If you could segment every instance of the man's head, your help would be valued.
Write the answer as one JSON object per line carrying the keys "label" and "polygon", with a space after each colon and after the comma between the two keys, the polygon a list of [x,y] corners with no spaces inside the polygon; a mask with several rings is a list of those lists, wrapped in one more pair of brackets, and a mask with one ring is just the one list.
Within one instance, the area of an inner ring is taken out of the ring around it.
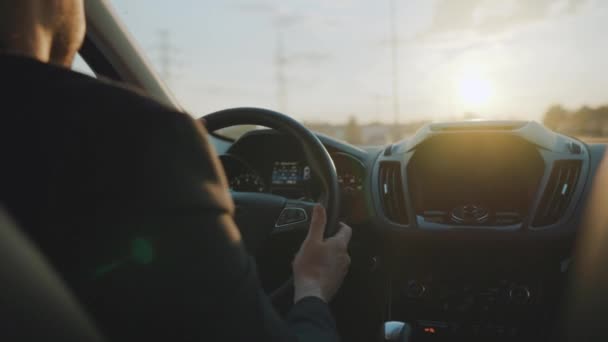
{"label": "man's head", "polygon": [[84,0],[0,0],[0,51],[25,55],[44,61],[69,67],[84,38],[85,31]]}

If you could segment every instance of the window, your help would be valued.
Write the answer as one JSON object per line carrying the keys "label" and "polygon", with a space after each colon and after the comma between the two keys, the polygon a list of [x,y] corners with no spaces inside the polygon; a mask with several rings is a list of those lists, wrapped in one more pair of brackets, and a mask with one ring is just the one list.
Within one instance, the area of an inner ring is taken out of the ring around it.
{"label": "window", "polygon": [[283,1],[254,0],[208,1],[178,0],[113,0],[113,4],[135,38],[183,106],[197,116],[232,107],[255,106],[276,110],[292,116],[314,130],[358,144],[381,144],[411,135],[423,124],[432,121],[460,120],[473,118],[535,120],[563,133],[585,137],[608,137],[608,44],[604,43],[608,25],[608,1],[551,0],[547,1],[384,0],[368,1],[287,0]]}
{"label": "window", "polygon": [[96,77],[96,76],[94,72],[89,66],[86,62],[81,56],[80,54],[77,54],[72,65],[72,70],[85,74],[92,77]]}

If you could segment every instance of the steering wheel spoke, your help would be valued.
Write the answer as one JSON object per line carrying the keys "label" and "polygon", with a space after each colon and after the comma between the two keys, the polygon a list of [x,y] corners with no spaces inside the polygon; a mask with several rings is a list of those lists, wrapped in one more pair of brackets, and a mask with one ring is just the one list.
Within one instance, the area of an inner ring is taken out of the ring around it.
{"label": "steering wheel spoke", "polygon": [[232,191],[231,194],[236,207],[235,220],[241,231],[246,246],[252,247],[251,252],[255,251],[264,241],[264,237],[274,234],[279,234],[304,230],[308,229],[312,215],[312,211],[316,203],[307,201],[291,200],[284,197],[272,194],[261,193],[239,192]]}
{"label": "steering wheel spoke", "polygon": [[230,193],[236,208],[234,219],[240,231],[243,242],[245,246],[252,255],[256,255],[258,251],[272,234],[278,218],[286,206],[287,200],[285,197],[263,193],[256,193],[231,191]]}

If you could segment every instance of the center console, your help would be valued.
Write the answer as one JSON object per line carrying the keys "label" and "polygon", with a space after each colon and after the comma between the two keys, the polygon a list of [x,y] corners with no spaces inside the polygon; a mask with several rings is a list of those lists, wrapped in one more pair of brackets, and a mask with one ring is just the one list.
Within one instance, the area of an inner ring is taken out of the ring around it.
{"label": "center console", "polygon": [[404,261],[391,275],[390,319],[409,323],[413,328],[412,341],[549,341],[555,330],[556,314],[559,310],[562,287],[565,282],[565,274],[558,263],[546,261],[535,263],[527,262],[522,258],[511,258],[487,255],[482,259],[469,259],[446,253],[425,256],[426,263]]}
{"label": "center console", "polygon": [[407,322],[412,328],[411,341],[554,341],[568,266],[567,258],[572,252],[572,242],[581,218],[581,202],[590,166],[589,150],[579,141],[553,132],[534,122],[481,122],[433,124],[425,125],[411,138],[390,146],[379,154],[372,173],[372,189],[377,189],[370,201],[380,214],[372,216],[372,223],[381,229],[383,239],[381,244],[386,262],[390,295],[387,301],[387,321]]}

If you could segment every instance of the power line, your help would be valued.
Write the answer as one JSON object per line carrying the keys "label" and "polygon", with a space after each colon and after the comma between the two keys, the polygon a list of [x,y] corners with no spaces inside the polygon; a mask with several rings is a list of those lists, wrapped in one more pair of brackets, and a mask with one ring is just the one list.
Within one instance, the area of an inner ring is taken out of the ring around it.
{"label": "power line", "polygon": [[327,54],[307,52],[307,53],[301,52],[294,54],[287,55],[285,45],[284,35],[287,29],[298,23],[300,16],[291,14],[280,13],[277,7],[272,7],[257,8],[253,11],[257,12],[268,13],[274,25],[276,39],[274,55],[274,61],[277,104],[278,110],[286,114],[289,109],[289,89],[288,68],[293,64],[303,61],[311,61],[318,63],[327,58]]}
{"label": "power line", "polygon": [[392,75],[393,73],[392,82],[393,108],[394,120],[394,124],[398,125],[400,121],[400,112],[399,89],[399,44],[397,28],[397,15],[396,0],[390,0],[390,28],[391,40],[392,62]]}

